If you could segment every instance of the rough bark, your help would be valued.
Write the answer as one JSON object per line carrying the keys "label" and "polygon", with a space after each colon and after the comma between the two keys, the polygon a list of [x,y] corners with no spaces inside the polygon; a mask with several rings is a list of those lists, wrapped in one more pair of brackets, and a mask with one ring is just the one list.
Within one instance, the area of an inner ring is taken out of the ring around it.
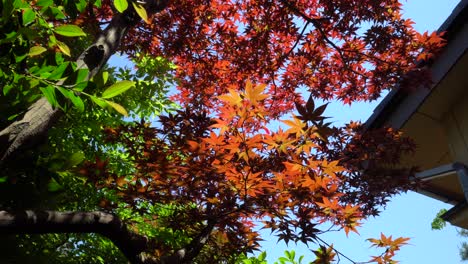
{"label": "rough bark", "polygon": [[[62,115],[62,111],[58,108],[54,109],[49,102],[45,98],[41,98],[31,106],[21,120],[15,121],[7,127],[0,131],[0,168],[9,159],[22,150],[32,148],[41,143],[41,139],[45,139],[48,131],[53,125]],[[124,13],[117,13],[103,32],[96,38],[95,42],[82,53],[76,61],[78,68],[89,68],[88,80],[98,73],[106,63],[111,55],[115,53],[120,45],[122,39],[130,27],[134,27],[140,19],[131,5]],[[149,14],[154,14],[164,9],[167,5],[168,0],[162,0],[158,1],[149,1],[143,2]]]}
{"label": "rough bark", "polygon": [[131,263],[140,264],[176,264],[189,263],[195,258],[206,243],[215,225],[216,221],[209,221],[206,227],[192,241],[187,247],[177,250],[174,254],[157,259],[145,253],[152,243],[145,237],[134,233],[128,230],[125,224],[121,222],[119,218],[112,214],[97,211],[93,212],[65,212],[25,210],[16,212],[0,211],[0,235],[11,234],[35,234],[58,233],[95,233],[100,234],[108,238],[118,247]]}
{"label": "rough bark", "polygon": [[97,233],[107,237],[112,240],[115,244],[132,263],[144,263],[141,257],[141,253],[146,249],[147,239],[134,233],[129,231],[123,223],[115,216],[108,213],[98,212],[65,212],[43,211],[37,211],[25,210],[27,211],[14,212],[0,211],[0,234],[34,234],[57,233]]}

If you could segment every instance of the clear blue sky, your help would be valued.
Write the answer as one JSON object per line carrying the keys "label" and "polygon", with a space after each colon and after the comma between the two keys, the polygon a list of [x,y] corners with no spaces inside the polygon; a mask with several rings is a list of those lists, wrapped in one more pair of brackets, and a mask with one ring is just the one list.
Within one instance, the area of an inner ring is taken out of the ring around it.
{"label": "clear blue sky", "polygon": [[[378,251],[371,249],[365,239],[372,237],[379,237],[381,231],[387,235],[410,237],[410,245],[404,246],[395,258],[402,264],[454,264],[461,263],[458,251],[462,238],[458,236],[455,228],[449,225],[441,231],[431,231],[431,222],[439,210],[443,208],[447,209],[452,206],[416,193],[410,192],[393,198],[379,217],[368,220],[359,230],[360,235],[352,234],[347,239],[343,232],[334,233],[321,237],[330,244],[333,243],[336,248],[356,262],[364,262],[369,260],[371,255],[376,255]],[[404,1],[404,16],[416,22],[415,27],[420,32],[436,30],[450,14],[454,7],[458,4],[459,0],[410,0]],[[350,107],[337,103],[330,104],[325,115],[331,117],[335,124],[339,124],[354,120],[366,121],[379,102],[354,104]],[[267,251],[267,258],[270,264],[279,257],[283,255],[283,251],[287,249],[296,251],[296,255],[305,255],[305,260],[313,260],[313,254],[305,246],[290,244],[288,249],[284,243],[276,243],[277,238],[268,236],[269,232],[265,232],[264,241],[261,245],[263,250]],[[351,263],[341,257],[341,263]],[[311,245],[312,250],[315,245]]]}

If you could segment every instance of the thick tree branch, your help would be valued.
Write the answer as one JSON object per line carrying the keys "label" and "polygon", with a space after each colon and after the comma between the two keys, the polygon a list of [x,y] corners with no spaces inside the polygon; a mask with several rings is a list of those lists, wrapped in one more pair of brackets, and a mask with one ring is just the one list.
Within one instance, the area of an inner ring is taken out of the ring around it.
{"label": "thick tree branch", "polygon": [[176,251],[173,255],[161,258],[159,264],[181,264],[190,263],[200,252],[204,246],[207,242],[216,224],[216,220],[209,220],[206,227],[192,240],[190,244],[183,248]]}
{"label": "thick tree branch", "polygon": [[59,233],[96,233],[104,236],[108,238],[118,247],[131,263],[140,264],[175,264],[190,263],[200,252],[207,242],[216,222],[213,220],[208,221],[207,226],[185,247],[178,250],[172,255],[156,259],[144,253],[152,243],[146,237],[139,235],[128,230],[125,224],[121,222],[119,218],[112,214],[97,211],[91,212],[66,212],[25,210],[16,212],[6,211],[0,211],[0,235],[19,234],[36,234]]}
{"label": "thick tree branch", "polygon": [[148,239],[132,232],[127,229],[126,225],[121,222],[119,218],[112,214],[97,211],[93,212],[69,212],[39,211],[26,210],[16,212],[0,211],[0,235],[11,234],[35,234],[58,233],[97,233],[109,238],[122,252],[132,263],[146,263],[142,253],[146,250]]}

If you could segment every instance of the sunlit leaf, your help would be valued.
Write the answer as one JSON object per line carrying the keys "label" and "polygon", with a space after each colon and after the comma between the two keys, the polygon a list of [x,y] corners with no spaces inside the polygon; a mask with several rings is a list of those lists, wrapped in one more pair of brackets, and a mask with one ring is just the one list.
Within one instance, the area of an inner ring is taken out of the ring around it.
{"label": "sunlit leaf", "polygon": [[146,11],[144,7],[141,5],[137,3],[132,1],[132,4],[135,10],[140,17],[148,24],[150,23],[148,19],[148,16]]}
{"label": "sunlit leaf", "polygon": [[34,46],[30,48],[28,55],[31,56],[36,56],[41,54],[46,51],[47,51],[47,49],[41,46]]}
{"label": "sunlit leaf", "polygon": [[118,12],[122,13],[128,8],[128,4],[127,0],[114,0],[114,5]]}
{"label": "sunlit leaf", "polygon": [[34,21],[35,17],[36,17],[35,13],[32,8],[26,8],[25,10],[24,8],[22,15],[23,25],[25,26]]}
{"label": "sunlit leaf", "polygon": [[115,110],[119,113],[123,115],[124,116],[128,116],[128,113],[126,109],[122,106],[114,102],[105,100],[105,102],[109,105]]}
{"label": "sunlit leaf", "polygon": [[135,87],[135,82],[126,80],[122,81],[120,81],[112,85],[105,90],[102,95],[102,98],[107,99],[114,97],[120,94],[133,87]]}
{"label": "sunlit leaf", "polygon": [[57,40],[56,43],[56,44],[58,47],[62,52],[64,54],[70,57],[71,57],[71,54],[70,49],[66,44],[62,42]]}
{"label": "sunlit leaf", "polygon": [[86,36],[86,33],[79,27],[75,25],[62,25],[53,29],[54,32],[60,35],[70,37]]}

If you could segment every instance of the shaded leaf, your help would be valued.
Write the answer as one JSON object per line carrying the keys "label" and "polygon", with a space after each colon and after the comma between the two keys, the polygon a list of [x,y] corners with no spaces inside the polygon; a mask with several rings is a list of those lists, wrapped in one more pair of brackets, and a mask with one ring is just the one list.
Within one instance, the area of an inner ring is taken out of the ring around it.
{"label": "shaded leaf", "polygon": [[84,111],[84,104],[82,100],[79,96],[76,96],[73,91],[60,87],[58,87],[59,91],[67,98],[68,98],[79,111],[82,112]]}
{"label": "shaded leaf", "polygon": [[53,107],[57,107],[58,104],[55,93],[55,88],[51,86],[46,86],[48,87],[40,87],[41,92],[43,93],[46,98]]}
{"label": "shaded leaf", "polygon": [[67,161],[68,168],[69,167],[73,167],[79,165],[85,158],[85,154],[83,152],[79,151],[71,155]]}

